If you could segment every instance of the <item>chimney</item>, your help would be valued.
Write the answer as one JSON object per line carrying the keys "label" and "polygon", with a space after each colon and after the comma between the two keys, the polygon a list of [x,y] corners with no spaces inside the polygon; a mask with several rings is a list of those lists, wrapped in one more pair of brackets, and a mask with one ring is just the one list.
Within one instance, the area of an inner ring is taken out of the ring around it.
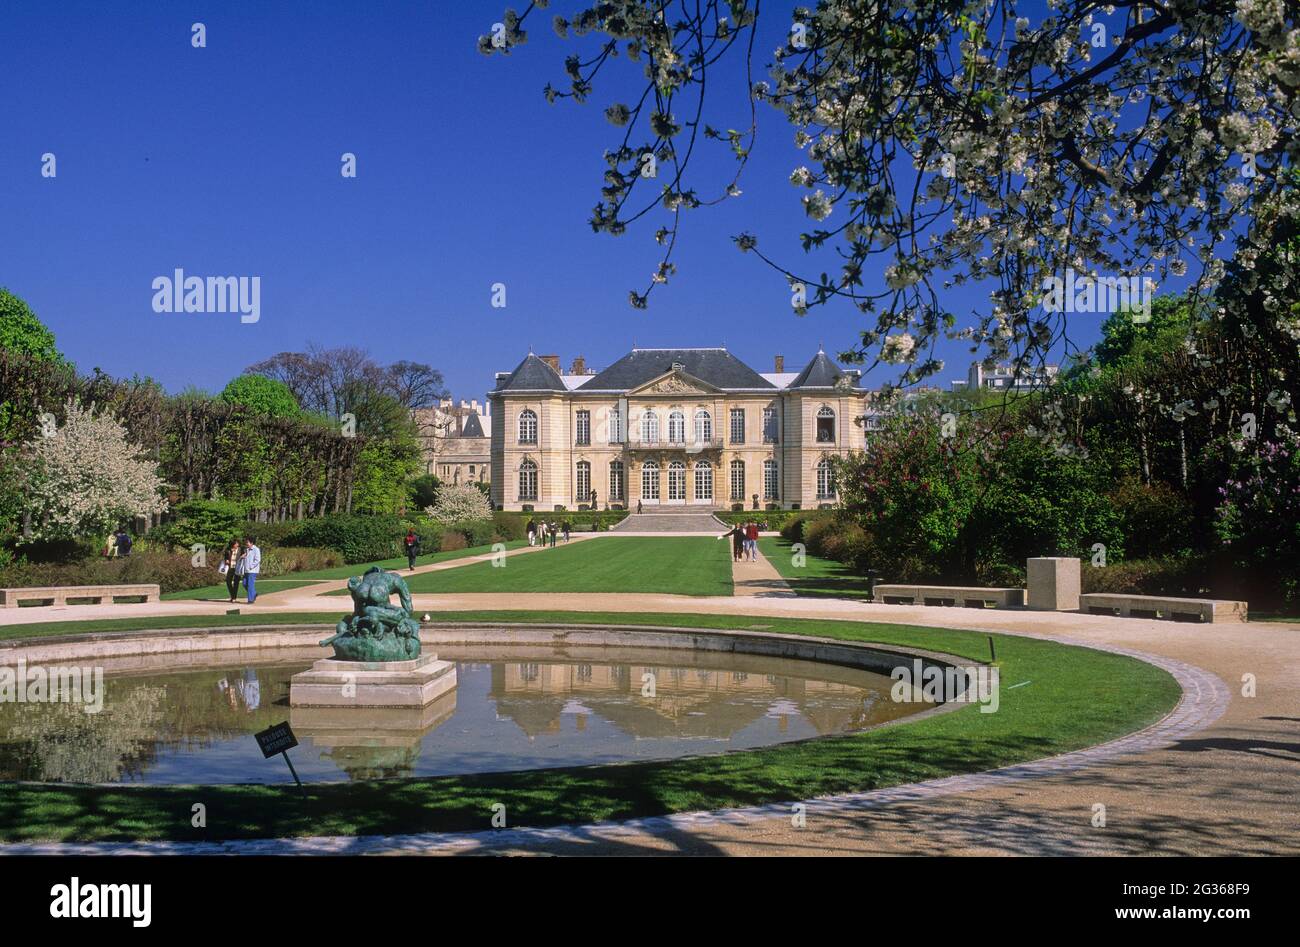
{"label": "chimney", "polygon": [[472,399],[470,403],[471,408],[474,413],[477,414],[479,413],[479,404],[477,399]]}
{"label": "chimney", "polygon": [[560,367],[560,363],[558,355],[550,354],[552,355],[544,355],[540,356],[541,360],[548,364],[558,375],[561,371]]}
{"label": "chimney", "polygon": [[774,361],[774,373],[784,373],[784,355],[776,355]]}
{"label": "chimney", "polygon": [[573,359],[570,370],[570,375],[587,375],[584,356],[579,355]]}

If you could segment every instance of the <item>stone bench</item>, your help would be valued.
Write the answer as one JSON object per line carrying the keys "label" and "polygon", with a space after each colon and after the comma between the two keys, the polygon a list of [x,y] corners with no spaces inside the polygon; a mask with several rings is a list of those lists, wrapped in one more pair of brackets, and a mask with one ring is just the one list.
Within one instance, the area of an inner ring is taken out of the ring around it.
{"label": "stone bench", "polygon": [[91,604],[114,603],[120,598],[134,598],[143,597],[144,601],[155,603],[160,601],[160,586],[156,584],[127,584],[123,585],[104,585],[12,588],[0,588],[0,608],[14,608],[23,603],[38,605],[68,605],[70,599],[77,600],[70,604]]}
{"label": "stone bench", "polygon": [[981,608],[990,606],[1002,608],[1023,607],[1025,603],[1025,590],[1014,588],[949,587],[903,584],[878,584],[874,586],[874,601],[886,604],[913,604]]}
{"label": "stone bench", "polygon": [[1243,601],[1220,600],[1108,593],[1087,593],[1080,596],[1080,609],[1086,613],[1139,618],[1157,618],[1178,621],[1211,623],[1215,622],[1247,620],[1247,603]]}

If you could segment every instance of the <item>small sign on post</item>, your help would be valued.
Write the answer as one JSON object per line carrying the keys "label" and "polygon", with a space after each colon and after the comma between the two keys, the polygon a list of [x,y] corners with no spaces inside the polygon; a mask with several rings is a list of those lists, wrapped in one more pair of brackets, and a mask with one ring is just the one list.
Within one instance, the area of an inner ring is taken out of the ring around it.
{"label": "small sign on post", "polygon": [[268,759],[277,754],[282,754],[304,798],[308,797],[305,789],[286,751],[299,745],[287,721],[283,722],[256,733],[255,737],[264,755]]}

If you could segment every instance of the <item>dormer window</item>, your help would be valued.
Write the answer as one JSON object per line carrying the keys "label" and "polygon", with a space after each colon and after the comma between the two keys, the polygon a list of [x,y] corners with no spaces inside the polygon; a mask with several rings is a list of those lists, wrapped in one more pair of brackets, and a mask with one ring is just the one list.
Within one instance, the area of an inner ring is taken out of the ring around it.
{"label": "dormer window", "polygon": [[818,411],[816,417],[816,443],[836,443],[836,417],[833,409],[824,405]]}

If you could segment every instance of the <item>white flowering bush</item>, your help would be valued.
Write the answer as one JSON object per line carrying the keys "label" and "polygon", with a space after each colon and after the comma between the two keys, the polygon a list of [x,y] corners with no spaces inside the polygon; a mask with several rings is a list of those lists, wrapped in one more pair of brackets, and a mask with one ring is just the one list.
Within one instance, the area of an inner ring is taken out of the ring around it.
{"label": "white flowering bush", "polygon": [[489,500],[480,489],[472,484],[445,484],[440,487],[434,504],[425,509],[426,516],[442,524],[449,524],[475,520],[486,520],[491,518],[492,510]]}
{"label": "white flowering bush", "polygon": [[165,512],[167,506],[156,464],[140,456],[140,448],[128,440],[126,428],[108,413],[98,415],[75,400],[67,404],[63,422],[47,437],[39,433],[29,445],[29,462],[25,484],[34,537],[44,539],[71,539],[90,536],[98,538],[135,515]]}
{"label": "white flowering bush", "polygon": [[[1240,231],[1300,154],[1296,133],[1300,112],[1300,5],[1291,0],[1174,0],[1106,5],[1087,0],[1054,0],[1031,11],[1011,0],[823,0],[789,11],[748,0],[554,0],[506,14],[504,40],[478,44],[486,55],[507,53],[526,42],[526,20],[549,7],[556,35],[583,47],[565,59],[568,90],[546,86],[546,98],[586,101],[623,61],[631,71],[608,84],[628,96],[605,111],[618,136],[604,152],[603,184],[591,227],[615,235],[648,216],[666,262],[686,212],[732,199],[758,138],[759,102],[775,108],[790,127],[794,145],[807,156],[788,177],[810,223],[801,240],[811,259],[804,274],[763,254],[754,233],[737,234],[736,243],[809,291],[807,305],[847,302],[868,318],[858,343],[846,356],[864,362],[885,354],[902,366],[900,383],[915,382],[939,370],[933,343],[945,335],[988,350],[991,361],[1038,362],[1067,335],[1068,314],[1043,309],[1044,281],[1068,270],[1126,278],[1188,275],[1203,300],[1222,275],[1221,241]],[[988,289],[987,303],[966,317],[946,310],[940,291],[967,281]],[[734,175],[701,152],[712,140],[735,158]],[[713,113],[733,102],[736,83],[749,90],[749,102],[720,120]],[[657,279],[629,298],[638,309],[672,271],[656,270]],[[775,38],[777,43],[766,80],[753,57]],[[915,342],[903,353],[900,332]],[[644,174],[649,155],[658,173]]]}

